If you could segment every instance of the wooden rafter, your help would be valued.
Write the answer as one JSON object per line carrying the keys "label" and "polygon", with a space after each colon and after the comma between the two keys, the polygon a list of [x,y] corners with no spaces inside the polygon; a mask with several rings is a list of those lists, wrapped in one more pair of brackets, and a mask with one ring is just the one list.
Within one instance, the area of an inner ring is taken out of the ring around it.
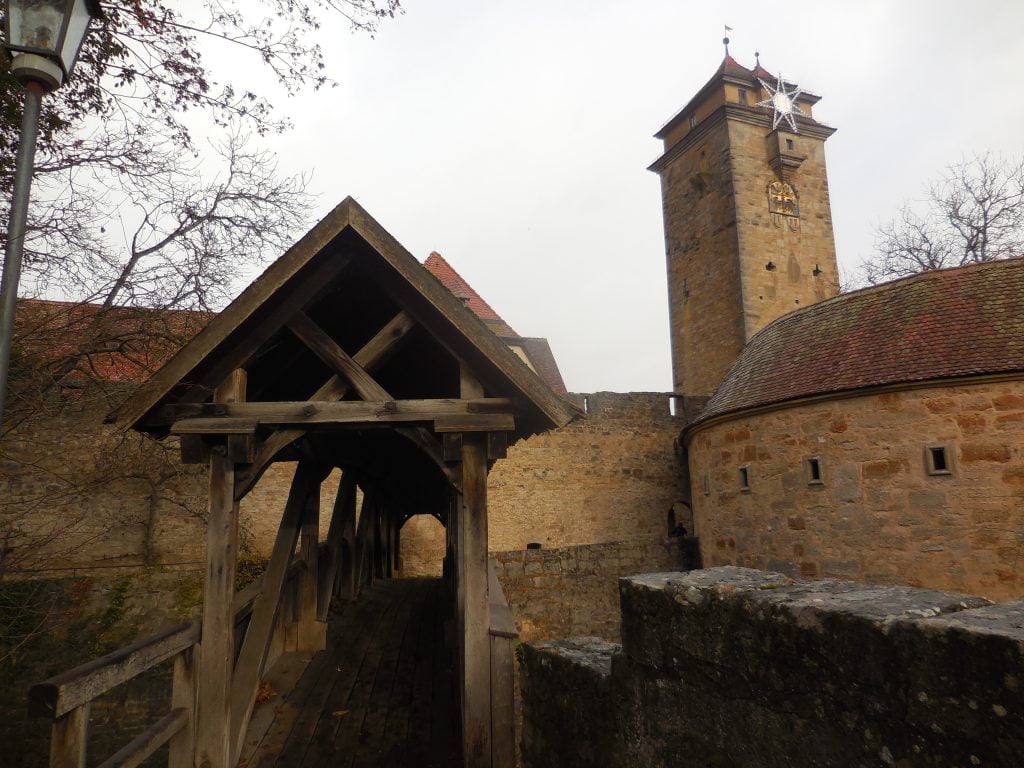
{"label": "wooden rafter", "polygon": [[[360,397],[367,401],[388,401],[393,399],[389,392],[372,377],[366,369],[350,356],[318,325],[303,312],[298,312],[288,323],[289,329],[326,364],[340,376],[345,378]],[[457,488],[461,478],[445,461],[441,444],[426,428],[397,428],[397,432],[412,442],[426,454]]]}
{"label": "wooden rafter", "polygon": [[[405,311],[399,313],[390,321],[365,345],[354,355],[354,359],[363,369],[372,370],[378,366],[392,354],[414,326],[414,322]],[[305,429],[277,430],[261,445],[250,468],[236,479],[236,498],[241,499],[252,488],[282,449],[305,435]],[[324,401],[339,400],[347,394],[350,388],[348,381],[337,375],[333,375],[311,396],[310,401]]]}

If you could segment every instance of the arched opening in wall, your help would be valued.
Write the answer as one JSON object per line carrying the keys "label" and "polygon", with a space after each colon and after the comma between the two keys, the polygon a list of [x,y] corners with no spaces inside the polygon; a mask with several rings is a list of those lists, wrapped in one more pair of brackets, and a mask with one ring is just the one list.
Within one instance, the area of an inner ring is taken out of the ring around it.
{"label": "arched opening in wall", "polygon": [[418,514],[409,518],[401,529],[399,552],[401,567],[401,577],[440,577],[442,573],[442,566],[446,548],[446,529],[435,516],[428,514]]}
{"label": "arched opening in wall", "polygon": [[667,535],[670,537],[680,537],[685,536],[692,531],[693,521],[693,516],[692,509],[688,503],[684,501],[675,501],[669,509],[667,515]]}

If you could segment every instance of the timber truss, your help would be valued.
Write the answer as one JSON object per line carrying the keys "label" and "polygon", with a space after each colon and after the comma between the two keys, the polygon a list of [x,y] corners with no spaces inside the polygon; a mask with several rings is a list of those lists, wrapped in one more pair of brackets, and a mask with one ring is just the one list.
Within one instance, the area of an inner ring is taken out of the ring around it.
{"label": "timber truss", "polygon": [[[325,621],[331,598],[356,599],[364,584],[393,575],[402,525],[415,514],[435,515],[447,528],[446,572],[457,653],[464,765],[468,768],[513,765],[511,639],[516,635],[494,579],[489,580],[487,550],[487,473],[515,440],[567,423],[579,415],[349,197],[300,240],[131,397],[109,420],[158,438],[177,436],[183,462],[208,465],[207,567],[202,617],[34,687],[33,709],[54,718],[51,766],[85,766],[88,707],[92,699],[160,661],[175,658],[172,711],[104,765],[135,765],[168,741],[172,768],[227,768],[238,761],[260,682],[275,657],[287,650],[319,651],[326,644]],[[294,476],[266,572],[256,584],[236,595],[234,585],[239,505],[273,463],[295,462]],[[343,472],[327,532],[319,532],[320,484],[335,467]]]}

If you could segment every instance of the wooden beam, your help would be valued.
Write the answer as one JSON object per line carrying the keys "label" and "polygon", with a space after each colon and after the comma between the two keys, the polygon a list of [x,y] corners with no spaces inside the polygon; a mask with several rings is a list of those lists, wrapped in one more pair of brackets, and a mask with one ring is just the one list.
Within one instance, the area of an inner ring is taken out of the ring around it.
{"label": "wooden beam", "polygon": [[194,435],[221,436],[241,434],[254,434],[259,424],[258,418],[223,418],[217,419],[197,418],[195,419],[184,419],[173,423],[170,429],[171,434],[180,435]]}
{"label": "wooden beam", "polygon": [[285,402],[182,404],[165,406],[162,412],[170,424],[188,418],[194,425],[205,419],[211,422],[209,429],[215,428],[215,422],[224,418],[254,418],[265,426],[300,426],[304,428],[348,426],[359,428],[380,426],[385,427],[426,422],[457,416],[509,416],[515,412],[515,402],[507,398],[474,398],[470,399],[432,399],[322,402],[300,401]]}
{"label": "wooden beam", "polygon": [[502,414],[470,414],[442,417],[434,420],[434,431],[438,433],[488,432],[500,432],[515,431],[515,418],[510,414],[504,413]]}
{"label": "wooden beam", "polygon": [[[410,315],[404,311],[399,313],[390,321],[365,345],[356,353],[354,360],[366,370],[372,370],[383,362],[393,353],[415,324]],[[304,429],[278,431],[270,436],[257,452],[251,468],[240,478],[236,488],[236,498],[242,498],[255,484],[280,451],[306,434]],[[350,386],[347,381],[336,375],[326,381],[311,397],[310,401],[328,401],[339,400],[348,393]]]}
{"label": "wooden beam", "polygon": [[[392,396],[368,372],[356,359],[350,356],[318,325],[304,313],[298,312],[287,325],[293,333],[339,376],[349,382],[361,399],[368,401],[392,401]],[[424,452],[456,487],[459,480],[458,474],[450,469],[444,461],[442,449],[436,438],[425,428],[397,429],[401,435],[412,442]]]}
{"label": "wooden beam", "polygon": [[262,577],[262,589],[254,604],[252,617],[235,667],[237,672],[231,691],[231,709],[230,732],[232,739],[232,755],[236,760],[250,718],[259,682],[263,672],[273,632],[275,619],[294,550],[299,536],[308,497],[316,491],[327,473],[328,468],[300,461],[295,473],[267,568]]}
{"label": "wooden beam", "polygon": [[[227,456],[225,446],[215,446],[209,464],[209,500],[207,524],[207,546],[202,617],[202,636],[199,655],[199,682],[196,723],[196,763],[214,768],[230,768],[232,761],[230,733],[232,674],[234,659],[234,616],[233,605],[237,549],[238,504],[234,499],[234,465]],[[241,403],[245,400],[246,380],[245,371],[234,370],[215,393],[215,400],[224,405]]]}
{"label": "wooden beam", "polygon": [[[463,482],[463,506],[458,517],[459,533],[457,544],[458,574],[461,600],[462,659],[461,700],[464,768],[491,768],[491,719],[488,557],[487,496],[487,461],[486,434],[467,433],[463,436],[461,450]],[[483,388],[469,370],[463,367],[461,371],[461,393],[463,397],[474,398],[482,396]]]}
{"label": "wooden beam", "polygon": [[136,768],[140,765],[151,755],[187,726],[189,714],[184,708],[175,708],[137,736],[124,747],[101,764],[98,768]]}
{"label": "wooden beam", "polygon": [[32,686],[29,691],[29,712],[31,716],[61,717],[194,645],[200,637],[200,624],[194,620],[169,628]]}

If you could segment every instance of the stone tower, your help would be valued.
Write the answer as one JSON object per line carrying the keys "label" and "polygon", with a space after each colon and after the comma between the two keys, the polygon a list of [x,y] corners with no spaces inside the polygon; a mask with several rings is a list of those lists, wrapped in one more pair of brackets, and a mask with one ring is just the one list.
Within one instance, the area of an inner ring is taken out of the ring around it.
{"label": "stone tower", "polygon": [[820,99],[772,76],[759,65],[751,71],[727,55],[711,79],[655,136],[664,141],[664,153],[650,168],[661,176],[668,274],[674,386],[677,393],[693,396],[711,396],[751,335],[778,316],[836,294],[839,287],[823,143],[835,130],[814,120],[811,109]]}

